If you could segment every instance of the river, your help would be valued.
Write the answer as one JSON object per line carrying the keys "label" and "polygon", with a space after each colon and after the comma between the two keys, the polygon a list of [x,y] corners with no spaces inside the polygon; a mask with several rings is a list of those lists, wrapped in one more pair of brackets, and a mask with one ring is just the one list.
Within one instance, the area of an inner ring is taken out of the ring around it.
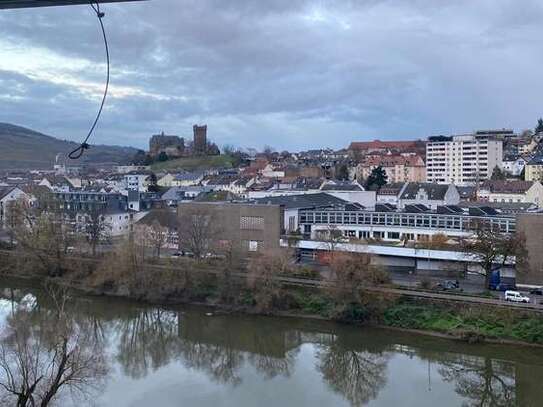
{"label": "river", "polygon": [[[99,339],[108,371],[86,396],[73,399],[68,392],[60,392],[57,405],[85,405],[91,402],[99,406],[205,406],[301,406],[543,406],[543,349],[517,346],[471,345],[437,338],[382,329],[347,326],[328,322],[298,319],[232,315],[209,315],[209,310],[189,307],[168,307],[148,306],[123,300],[77,296],[70,299],[69,308],[88,335]],[[3,332],[7,329],[14,306],[25,302],[34,322],[53,305],[43,290],[30,283],[0,279],[0,319]]]}

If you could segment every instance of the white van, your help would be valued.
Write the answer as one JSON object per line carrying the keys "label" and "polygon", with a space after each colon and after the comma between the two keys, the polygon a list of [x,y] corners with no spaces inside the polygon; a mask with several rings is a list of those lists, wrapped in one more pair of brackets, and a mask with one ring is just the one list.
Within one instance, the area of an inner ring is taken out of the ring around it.
{"label": "white van", "polygon": [[507,290],[506,292],[505,290],[505,295],[504,299],[507,301],[524,303],[528,303],[530,302],[530,298],[521,294],[520,292],[516,291]]}

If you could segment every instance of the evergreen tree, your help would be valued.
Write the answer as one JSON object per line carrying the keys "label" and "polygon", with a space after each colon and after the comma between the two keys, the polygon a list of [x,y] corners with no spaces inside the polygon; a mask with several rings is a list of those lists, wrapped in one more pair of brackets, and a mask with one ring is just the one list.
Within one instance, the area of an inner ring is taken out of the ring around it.
{"label": "evergreen tree", "polygon": [[491,176],[491,180],[495,181],[500,180],[506,180],[506,175],[502,169],[501,170],[498,166],[494,166],[496,167],[494,168]]}
{"label": "evergreen tree", "polygon": [[336,179],[340,180],[345,181],[349,179],[349,173],[348,168],[346,164],[342,164],[337,168],[336,175]]}
{"label": "evergreen tree", "polygon": [[374,168],[366,181],[365,188],[367,190],[374,190],[378,191],[382,186],[386,185],[388,181],[388,177],[385,171],[382,167],[383,166],[379,166]]}
{"label": "evergreen tree", "polygon": [[162,162],[168,161],[169,158],[167,154],[163,151],[158,155],[157,161]]}

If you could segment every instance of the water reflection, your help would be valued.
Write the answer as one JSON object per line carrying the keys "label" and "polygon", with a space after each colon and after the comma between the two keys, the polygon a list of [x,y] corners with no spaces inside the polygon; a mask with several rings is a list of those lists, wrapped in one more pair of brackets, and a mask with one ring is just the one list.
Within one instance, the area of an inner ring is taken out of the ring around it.
{"label": "water reflection", "polygon": [[[185,371],[204,373],[210,382],[237,388],[243,387],[248,379],[248,367],[263,381],[272,381],[286,385],[293,377],[301,363],[300,350],[304,344],[310,344],[315,362],[313,370],[321,378],[321,383],[315,383],[319,390],[340,395],[346,404],[353,406],[369,405],[398,390],[390,382],[397,372],[390,369],[391,361],[401,355],[410,356],[402,362],[402,372],[412,368],[410,360],[431,363],[438,375],[432,380],[438,380],[457,394],[457,401],[449,400],[450,405],[485,406],[538,405],[534,400],[541,400],[543,396],[539,383],[543,376],[543,357],[540,351],[516,349],[508,347],[466,345],[424,337],[317,322],[270,318],[220,315],[210,316],[199,310],[165,309],[154,307],[143,307],[110,300],[73,298],[67,305],[79,338],[84,338],[97,355],[101,355],[101,379],[107,372],[105,350],[113,356],[108,362],[119,366],[123,376],[142,381],[157,371],[168,366],[177,366]],[[2,327],[4,331],[13,330],[15,321],[25,321],[33,335],[55,325],[52,315],[53,303],[38,290],[33,292],[33,302],[24,301],[24,292],[8,299],[9,308],[4,300]],[[46,350],[54,349],[49,341],[42,340]],[[424,395],[422,391],[418,396],[423,405]],[[10,307],[18,312],[8,311]],[[408,374],[404,379],[410,381]]]}
{"label": "water reflection", "polygon": [[452,382],[455,386],[455,391],[460,395],[467,399],[464,406],[479,406],[483,407],[488,406],[502,407],[516,405],[515,371],[515,367],[513,363],[509,362],[494,360],[487,357],[483,358],[477,357],[463,357],[453,360],[442,362],[439,372],[447,382]]}

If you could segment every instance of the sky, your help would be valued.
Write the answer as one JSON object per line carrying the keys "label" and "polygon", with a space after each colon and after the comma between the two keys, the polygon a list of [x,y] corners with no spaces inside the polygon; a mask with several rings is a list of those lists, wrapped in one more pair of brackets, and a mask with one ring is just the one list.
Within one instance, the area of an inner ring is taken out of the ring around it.
{"label": "sky", "polygon": [[[279,150],[299,150],[324,147],[343,148],[352,141],[418,139],[440,134],[463,133],[486,128],[532,129],[543,114],[543,2],[539,0],[426,0],[307,1],[299,0],[154,0],[102,6],[111,55],[111,85],[106,107],[91,143],[126,145],[145,148],[151,135],[162,132],[191,138],[193,124],[208,124],[208,137],[220,145],[261,148],[268,144]],[[105,53],[98,22],[89,5],[18,10],[0,10],[0,121],[25,126],[62,139],[80,140],[86,135],[98,108],[105,79]]]}

